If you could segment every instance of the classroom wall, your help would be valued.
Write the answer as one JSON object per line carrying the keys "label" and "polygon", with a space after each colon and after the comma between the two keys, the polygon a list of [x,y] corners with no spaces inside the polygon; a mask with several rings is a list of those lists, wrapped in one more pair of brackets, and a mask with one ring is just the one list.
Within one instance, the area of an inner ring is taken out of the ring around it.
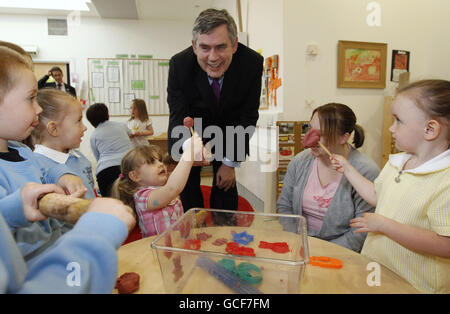
{"label": "classroom wall", "polygon": [[[450,1],[442,0],[423,1],[419,0],[380,0],[376,1],[362,0],[309,0],[305,1],[285,0],[283,9],[284,51],[282,62],[284,66],[284,118],[303,120],[309,118],[313,108],[328,102],[341,102],[350,106],[355,111],[359,124],[366,129],[366,141],[361,150],[380,164],[381,160],[382,108],[385,95],[392,95],[397,84],[390,82],[390,68],[393,49],[407,50],[411,51],[410,71],[412,80],[431,77],[449,79],[450,75],[450,63],[443,61],[450,53],[450,43],[445,36],[450,29],[448,18],[450,10]],[[388,43],[387,72],[387,86],[386,90],[368,89],[345,89],[336,87],[337,65],[337,40],[346,40]],[[370,2],[378,3],[381,8],[381,27],[370,27],[366,22],[366,18],[372,11],[365,9]],[[320,54],[314,58],[305,54],[306,46],[312,42],[318,43]],[[311,107],[305,105],[305,100],[314,102]]]}
{"label": "classroom wall", "polygon": [[[68,61],[71,67],[72,77],[78,76],[80,81],[76,84],[78,95],[87,99],[87,58],[104,58],[113,57],[117,54],[123,53],[128,54],[152,54],[154,58],[161,58],[166,59],[190,45],[192,21],[146,20],[127,20],[115,19],[81,18],[79,25],[69,25],[68,36],[47,36],[47,17],[34,15],[0,15],[0,39],[24,45],[36,45],[39,49],[38,57],[34,58],[35,62],[44,61]],[[90,148],[89,139],[93,128],[85,118],[84,122],[88,129],[85,133],[80,149],[89,159],[95,168],[96,164]],[[151,117],[156,135],[167,131],[168,115]],[[127,117],[115,117],[110,120],[119,121],[126,121]]]}

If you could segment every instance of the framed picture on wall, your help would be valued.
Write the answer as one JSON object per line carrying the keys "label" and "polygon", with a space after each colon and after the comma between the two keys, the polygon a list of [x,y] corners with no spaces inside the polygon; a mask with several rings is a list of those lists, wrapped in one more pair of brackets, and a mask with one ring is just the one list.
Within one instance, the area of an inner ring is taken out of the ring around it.
{"label": "framed picture on wall", "polygon": [[376,88],[383,89],[386,85],[386,69],[387,47],[387,43],[356,42],[354,41],[338,41],[338,70],[337,87],[342,88]]}
{"label": "framed picture on wall", "polygon": [[395,82],[399,82],[399,75],[406,72],[409,72],[410,51],[398,50],[393,50],[392,53],[391,75],[391,81]]}

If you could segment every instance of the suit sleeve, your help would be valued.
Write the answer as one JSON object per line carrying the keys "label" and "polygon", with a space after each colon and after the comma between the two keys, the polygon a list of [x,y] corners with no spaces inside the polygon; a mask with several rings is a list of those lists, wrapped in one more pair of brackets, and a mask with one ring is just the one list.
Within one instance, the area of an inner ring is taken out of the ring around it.
{"label": "suit sleeve", "polygon": [[49,76],[48,75],[44,75],[38,82],[38,89],[41,89],[45,87],[46,83],[49,78]]}
{"label": "suit sleeve", "polygon": [[[256,124],[259,117],[259,113],[258,111],[260,103],[261,87],[262,82],[263,60],[259,54],[254,62],[254,68],[247,73],[250,84],[246,96],[240,106],[242,108],[239,114],[239,119],[238,124],[248,131],[245,132],[245,155],[249,155],[250,149],[250,144],[249,146],[250,139],[253,135]],[[238,155],[238,151],[240,151],[237,146],[239,144],[235,143],[235,155],[233,161],[237,161],[241,162],[245,160],[245,156]],[[247,129],[250,125],[254,128]],[[227,155],[227,158],[232,157]]]}
{"label": "suit sleeve", "polygon": [[180,83],[180,75],[179,70],[176,65],[175,59],[173,57],[170,61],[169,66],[168,84],[167,93],[168,93],[167,100],[169,107],[170,114],[169,116],[168,139],[168,146],[169,152],[171,152],[171,148],[174,143],[181,139],[181,135],[176,137],[172,135],[172,131],[174,127],[178,126],[183,125],[183,121],[186,116],[192,116],[192,112],[190,114],[188,101],[183,93]]}
{"label": "suit sleeve", "polygon": [[77,97],[75,88],[69,85],[69,89],[71,94],[76,98]]}
{"label": "suit sleeve", "polygon": [[245,101],[242,105],[243,110],[240,119],[240,124],[245,128],[251,125],[255,126],[259,116],[258,109],[259,109],[261,92],[262,77],[263,65],[263,60],[258,55],[258,61],[255,65],[255,69],[253,73],[249,73],[251,82],[252,82]]}

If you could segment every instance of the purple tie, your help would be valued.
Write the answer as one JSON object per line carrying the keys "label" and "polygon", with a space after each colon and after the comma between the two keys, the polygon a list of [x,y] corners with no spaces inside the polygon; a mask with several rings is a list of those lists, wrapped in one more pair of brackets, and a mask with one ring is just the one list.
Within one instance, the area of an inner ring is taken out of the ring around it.
{"label": "purple tie", "polygon": [[220,97],[220,86],[219,79],[215,78],[213,78],[212,86],[213,92],[216,98],[218,104]]}

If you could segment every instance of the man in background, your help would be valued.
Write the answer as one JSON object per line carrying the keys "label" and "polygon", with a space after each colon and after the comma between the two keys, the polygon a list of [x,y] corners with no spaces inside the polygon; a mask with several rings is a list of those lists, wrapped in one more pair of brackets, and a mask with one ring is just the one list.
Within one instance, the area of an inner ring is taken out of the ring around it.
{"label": "man in background", "polygon": [[[55,88],[66,92],[71,94],[72,96],[76,98],[76,93],[75,88],[63,82],[63,73],[60,67],[55,66],[50,69],[47,75],[44,75],[38,82],[38,87],[39,89],[46,88]],[[47,82],[51,75],[54,78],[55,82],[47,83]]]}

